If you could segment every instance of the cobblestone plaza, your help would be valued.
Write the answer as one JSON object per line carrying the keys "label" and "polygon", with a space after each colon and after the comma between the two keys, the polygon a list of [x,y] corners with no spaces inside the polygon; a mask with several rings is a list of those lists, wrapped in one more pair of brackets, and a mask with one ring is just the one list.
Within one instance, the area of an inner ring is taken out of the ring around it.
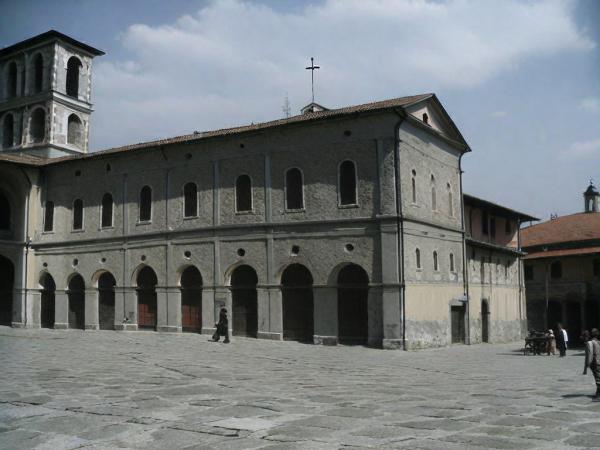
{"label": "cobblestone plaza", "polygon": [[328,347],[240,338],[227,345],[209,342],[206,335],[144,332],[119,333],[70,330],[25,330],[0,327],[0,352],[3,362],[0,374],[0,449],[144,448],[233,449],[260,448],[278,449],[381,448],[438,449],[519,448],[600,448],[600,404],[589,400],[594,389],[591,375],[582,376],[583,358],[580,351],[571,350],[566,358],[521,355],[518,344],[458,346],[417,352],[392,352],[362,347]]}

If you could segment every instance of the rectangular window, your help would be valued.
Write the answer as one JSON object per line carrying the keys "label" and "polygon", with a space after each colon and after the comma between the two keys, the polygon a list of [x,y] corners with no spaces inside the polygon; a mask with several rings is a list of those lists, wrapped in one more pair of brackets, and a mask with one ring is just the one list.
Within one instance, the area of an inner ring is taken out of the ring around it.
{"label": "rectangular window", "polygon": [[46,204],[45,208],[44,223],[44,232],[49,232],[53,231],[54,206],[54,203],[51,201],[47,201]]}

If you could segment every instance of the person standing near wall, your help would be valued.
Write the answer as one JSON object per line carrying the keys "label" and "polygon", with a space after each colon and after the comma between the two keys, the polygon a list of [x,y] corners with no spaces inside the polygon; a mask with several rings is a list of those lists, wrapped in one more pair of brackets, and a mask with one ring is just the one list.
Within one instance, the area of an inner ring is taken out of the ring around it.
{"label": "person standing near wall", "polygon": [[595,379],[596,387],[596,392],[593,398],[593,401],[600,402],[600,331],[595,328],[591,331],[592,338],[589,342],[591,343],[589,353],[586,348],[586,370],[589,366]]}
{"label": "person standing near wall", "polygon": [[566,332],[563,333],[563,329],[561,324],[559,322],[557,325],[557,331],[555,335],[556,341],[556,346],[559,351],[560,355],[560,357],[562,357],[566,356],[566,346],[567,344],[565,340]]}

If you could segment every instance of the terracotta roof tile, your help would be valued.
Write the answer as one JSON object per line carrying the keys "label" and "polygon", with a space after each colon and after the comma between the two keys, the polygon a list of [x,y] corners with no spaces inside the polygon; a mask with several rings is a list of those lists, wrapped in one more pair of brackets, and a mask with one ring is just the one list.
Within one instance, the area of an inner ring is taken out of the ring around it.
{"label": "terracotta roof tile", "polygon": [[570,215],[559,217],[555,219],[528,227],[521,230],[521,242],[523,248],[552,244],[593,240],[600,239],[600,213],[578,213]]}
{"label": "terracotta roof tile", "polygon": [[566,256],[574,256],[592,254],[600,253],[600,247],[596,246],[596,247],[575,248],[569,249],[564,249],[544,251],[539,251],[527,254],[523,259],[533,259],[546,258]]}

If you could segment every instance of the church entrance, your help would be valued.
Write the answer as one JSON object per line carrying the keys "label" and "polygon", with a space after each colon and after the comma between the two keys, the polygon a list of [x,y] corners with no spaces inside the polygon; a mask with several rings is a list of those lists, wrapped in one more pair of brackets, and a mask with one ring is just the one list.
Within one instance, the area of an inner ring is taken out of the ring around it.
{"label": "church entrance", "polygon": [[487,343],[489,342],[489,318],[490,314],[487,300],[482,300],[481,307],[481,320],[482,338],[482,342]]}
{"label": "church entrance", "polygon": [[7,258],[0,256],[0,325],[5,325],[10,326],[12,323],[13,297],[14,271],[14,267],[11,261]]}
{"label": "church entrance", "polygon": [[257,337],[258,322],[257,309],[257,292],[256,287],[258,280],[257,274],[253,268],[247,265],[242,265],[235,269],[231,277],[232,305],[233,335],[236,336]]}
{"label": "church entrance", "polygon": [[369,282],[367,273],[359,265],[351,264],[343,268],[338,275],[338,339],[340,343],[349,344],[366,344],[368,337],[368,286]]}
{"label": "church entrance", "polygon": [[292,264],[286,268],[282,275],[282,303],[283,325],[283,338],[286,340],[295,340],[305,342],[312,342],[313,338],[313,322],[314,318],[313,303],[313,293],[312,289],[313,279],[309,270],[304,266],[300,264]]}
{"label": "church entrance", "polygon": [[116,281],[113,275],[109,272],[105,272],[98,278],[98,292],[99,324],[99,328],[102,330],[114,330],[115,316],[115,289]]}
{"label": "church entrance", "polygon": [[203,281],[199,271],[195,266],[190,266],[184,270],[181,276],[181,299],[182,331],[200,332],[202,327],[202,287]]}
{"label": "church entrance", "polygon": [[69,328],[76,329],[85,329],[85,286],[84,281],[81,275],[77,274],[72,277],[68,284],[68,306],[69,310],[68,321]]}
{"label": "church entrance", "polygon": [[157,301],[156,286],[158,282],[157,277],[153,269],[148,266],[144,266],[139,272],[137,278],[138,313],[138,328],[143,329],[156,329],[157,321]]}
{"label": "church entrance", "polygon": [[41,293],[41,328],[53,328],[55,320],[55,290],[56,288],[55,283],[51,275],[45,272],[40,280],[40,284],[42,288]]}
{"label": "church entrance", "polygon": [[451,341],[453,344],[458,343],[465,343],[465,305],[459,306],[451,306]]}

